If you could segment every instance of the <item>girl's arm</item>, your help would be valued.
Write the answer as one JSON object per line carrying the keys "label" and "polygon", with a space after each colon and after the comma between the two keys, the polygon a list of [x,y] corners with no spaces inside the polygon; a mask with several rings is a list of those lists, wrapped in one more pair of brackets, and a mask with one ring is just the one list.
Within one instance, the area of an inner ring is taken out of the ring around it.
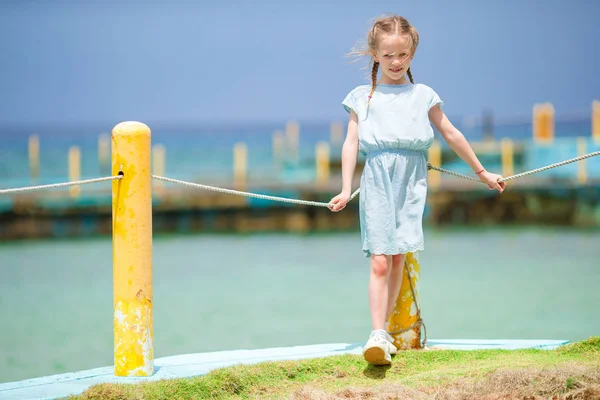
{"label": "girl's arm", "polygon": [[330,210],[336,212],[342,210],[346,205],[350,198],[352,189],[351,187],[358,154],[358,117],[352,109],[350,115],[350,119],[348,125],[346,137],[342,147],[342,191],[329,202],[333,205],[329,206]]}
{"label": "girl's arm", "polygon": [[356,164],[358,152],[358,118],[356,113],[351,109],[350,118],[348,124],[346,137],[342,147],[342,192],[350,195],[352,190],[351,186]]}
{"label": "girl's arm", "polygon": [[503,177],[486,171],[482,165],[464,136],[449,120],[438,104],[429,109],[429,118],[445,140],[456,154],[467,163],[476,174],[478,173],[479,179],[487,183],[490,188],[499,190],[501,193],[505,187],[505,182],[497,182]]}

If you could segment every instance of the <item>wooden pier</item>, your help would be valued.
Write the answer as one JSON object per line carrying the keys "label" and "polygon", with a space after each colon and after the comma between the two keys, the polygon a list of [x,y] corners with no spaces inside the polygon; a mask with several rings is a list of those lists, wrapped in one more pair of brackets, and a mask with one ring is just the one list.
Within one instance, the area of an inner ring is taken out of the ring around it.
{"label": "wooden pier", "polygon": [[[572,181],[543,179],[539,177],[525,177],[509,182],[506,190],[502,195],[490,190],[483,184],[445,175],[437,188],[429,188],[424,225],[558,225],[600,229],[600,180],[588,181],[584,186]],[[153,192],[153,232],[158,233],[181,232],[228,233],[279,232],[308,233],[359,230],[358,206],[360,194],[341,212],[333,213],[327,207],[308,206],[222,193],[172,184],[156,185]],[[86,187],[75,197],[67,190],[23,193],[10,197],[11,204],[0,209],[0,240],[51,237],[81,237],[111,234],[111,189],[95,190]],[[248,183],[247,192],[326,203],[339,192],[341,178],[337,176],[322,184],[273,185]],[[352,188],[358,188],[360,183],[357,173]],[[233,185],[218,185],[223,188],[236,189]]]}

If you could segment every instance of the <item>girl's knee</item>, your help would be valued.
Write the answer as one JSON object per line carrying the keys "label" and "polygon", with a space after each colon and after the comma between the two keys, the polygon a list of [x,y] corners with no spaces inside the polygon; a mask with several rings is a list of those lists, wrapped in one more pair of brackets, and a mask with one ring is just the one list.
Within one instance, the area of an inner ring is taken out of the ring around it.
{"label": "girl's knee", "polygon": [[403,254],[392,255],[392,266],[393,268],[397,268],[402,267],[405,261],[407,255]]}
{"label": "girl's knee", "polygon": [[385,277],[389,274],[388,257],[385,255],[373,255],[371,258],[371,269],[373,273],[377,276]]}

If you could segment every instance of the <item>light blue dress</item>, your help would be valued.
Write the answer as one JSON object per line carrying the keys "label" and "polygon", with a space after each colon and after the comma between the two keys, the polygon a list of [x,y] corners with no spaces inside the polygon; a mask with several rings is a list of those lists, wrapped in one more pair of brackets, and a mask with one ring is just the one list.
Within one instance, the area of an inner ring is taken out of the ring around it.
{"label": "light blue dress", "polygon": [[434,90],[423,84],[412,84],[394,85],[378,84],[368,107],[367,103],[371,85],[358,86],[349,93],[342,103],[346,111],[354,110],[358,117],[358,129],[359,151],[366,156],[360,184],[359,207],[362,247],[365,257],[369,257],[373,254],[402,254],[424,250],[422,222],[427,190],[427,176],[426,159],[427,151],[435,138],[428,116],[429,109],[437,104],[443,105],[442,101]]}

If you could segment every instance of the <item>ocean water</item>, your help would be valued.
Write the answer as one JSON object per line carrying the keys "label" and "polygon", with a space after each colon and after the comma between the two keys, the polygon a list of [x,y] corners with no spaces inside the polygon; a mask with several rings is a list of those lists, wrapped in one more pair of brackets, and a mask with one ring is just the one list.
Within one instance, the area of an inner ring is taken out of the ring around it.
{"label": "ocean water", "polygon": [[[155,235],[153,242],[154,357],[200,352],[339,342],[354,343],[366,341],[370,328],[367,294],[369,264],[360,251],[360,234],[352,233],[320,235],[266,234],[236,235]],[[420,291],[422,312],[429,339],[558,339],[581,340],[600,333],[600,292],[597,287],[600,270],[598,266],[600,232],[545,228],[430,229],[426,231],[426,250],[420,254],[421,268]],[[103,366],[113,365],[113,334],[112,251],[110,238],[74,240],[40,240],[0,243],[0,383]]]}

